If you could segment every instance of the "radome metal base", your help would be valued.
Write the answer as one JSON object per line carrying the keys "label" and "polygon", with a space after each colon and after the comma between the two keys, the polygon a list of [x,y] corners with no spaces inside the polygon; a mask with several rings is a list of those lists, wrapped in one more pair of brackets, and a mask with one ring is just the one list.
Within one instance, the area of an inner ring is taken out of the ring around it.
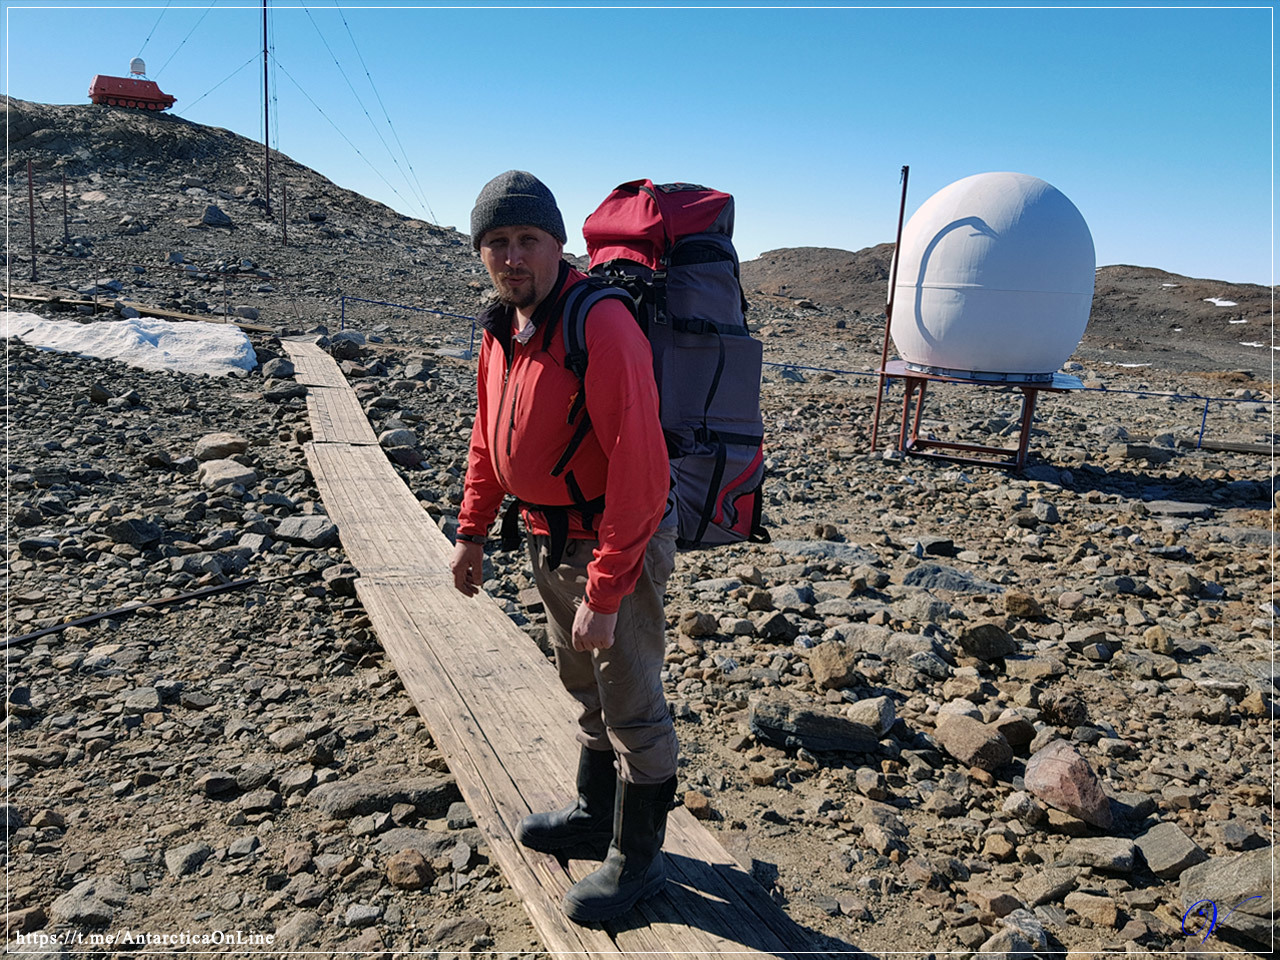
{"label": "radome metal base", "polygon": [[[885,380],[902,379],[905,383],[901,422],[897,450],[908,456],[1019,471],[1025,468],[1036,401],[1040,392],[1063,393],[1083,388],[1082,380],[1063,374],[1054,374],[1052,381],[1030,382],[1003,382],[986,379],[974,379],[917,371],[901,360],[887,361],[880,373]],[[1023,396],[1018,443],[1014,448],[950,442],[920,437],[919,430],[928,385],[932,382],[955,383],[984,388],[998,387],[1004,389],[1017,386]]]}

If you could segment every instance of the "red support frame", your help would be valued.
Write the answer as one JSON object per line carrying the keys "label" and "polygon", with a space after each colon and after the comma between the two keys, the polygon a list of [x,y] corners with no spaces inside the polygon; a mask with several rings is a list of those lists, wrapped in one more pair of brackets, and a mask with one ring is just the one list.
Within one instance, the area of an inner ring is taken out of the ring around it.
{"label": "red support frame", "polygon": [[[1038,382],[982,380],[913,371],[901,360],[886,362],[881,373],[886,380],[901,379],[905,382],[901,422],[897,448],[904,455],[973,465],[995,467],[1018,472],[1025,468],[1036,403],[1040,392],[1063,393],[1082,388],[1084,384],[1077,378],[1056,373],[1051,381]],[[1022,407],[1017,446],[1013,448],[944,441],[920,437],[919,432],[928,386],[930,382],[952,383],[981,387],[1016,387],[1022,392]]]}

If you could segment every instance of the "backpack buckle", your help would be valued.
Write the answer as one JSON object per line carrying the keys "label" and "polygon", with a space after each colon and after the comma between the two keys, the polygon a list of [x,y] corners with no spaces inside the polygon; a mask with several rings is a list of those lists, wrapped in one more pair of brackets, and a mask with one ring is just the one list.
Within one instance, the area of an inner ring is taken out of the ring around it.
{"label": "backpack buckle", "polygon": [[654,322],[665,325],[668,321],[665,307],[666,301],[665,289],[667,276],[667,271],[665,265],[653,273],[651,284],[653,292],[654,312]]}

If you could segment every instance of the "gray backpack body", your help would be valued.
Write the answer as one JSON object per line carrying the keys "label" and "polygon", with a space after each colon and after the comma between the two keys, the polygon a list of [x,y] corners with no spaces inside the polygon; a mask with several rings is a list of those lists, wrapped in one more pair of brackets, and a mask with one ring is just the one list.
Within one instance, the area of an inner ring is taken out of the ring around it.
{"label": "gray backpack body", "polygon": [[[583,378],[586,368],[585,325],[590,307],[606,296],[628,303],[650,342],[671,471],[671,487],[663,525],[675,527],[678,547],[688,549],[745,541],[768,542],[768,534],[761,525],[764,468],[760,389],[763,346],[749,334],[745,319],[746,303],[739,280],[739,261],[731,240],[733,213],[731,196],[688,184],[653,185],[646,181],[620,186],[583,227],[592,257],[591,278],[570,288],[564,301],[563,324],[567,365]],[[682,234],[670,227],[683,218],[706,229]],[[618,203],[643,205],[638,217],[619,216]],[[652,217],[656,207],[664,235],[659,254]],[[636,220],[643,224],[633,242],[622,227]],[[559,465],[562,470],[581,438],[576,437]],[[685,207],[703,205],[696,216],[684,217]],[[586,412],[581,410],[580,432],[585,435]]]}

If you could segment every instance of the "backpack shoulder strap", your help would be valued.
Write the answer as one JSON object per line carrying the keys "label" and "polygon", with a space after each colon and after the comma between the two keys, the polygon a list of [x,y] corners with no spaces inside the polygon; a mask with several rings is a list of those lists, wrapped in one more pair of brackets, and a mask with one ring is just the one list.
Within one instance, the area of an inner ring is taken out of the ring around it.
{"label": "backpack shoulder strap", "polygon": [[605,299],[616,299],[627,305],[634,318],[635,314],[635,301],[626,291],[597,278],[589,278],[570,287],[565,295],[562,312],[565,349],[565,366],[574,373],[582,384],[569,409],[566,423],[578,422],[568,445],[551,471],[552,476],[560,476],[590,430],[590,419],[585,409],[586,397],[585,377],[588,363],[585,330],[586,317],[592,308]]}
{"label": "backpack shoulder strap", "polygon": [[567,290],[562,313],[566,356],[565,365],[584,381],[588,358],[585,333],[586,317],[591,309],[604,299],[617,299],[626,304],[630,312],[635,316],[635,302],[631,295],[621,288],[599,278],[590,277]]}

